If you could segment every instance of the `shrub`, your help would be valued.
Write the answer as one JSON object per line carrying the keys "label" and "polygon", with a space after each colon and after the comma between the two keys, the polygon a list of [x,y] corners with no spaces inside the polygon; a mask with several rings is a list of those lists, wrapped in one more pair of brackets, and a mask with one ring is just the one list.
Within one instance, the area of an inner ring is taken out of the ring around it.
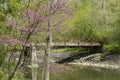
{"label": "shrub", "polygon": [[116,43],[111,43],[104,46],[104,47],[107,54],[120,54],[120,44]]}
{"label": "shrub", "polygon": [[0,66],[1,66],[4,60],[5,56],[5,50],[4,49],[0,49]]}
{"label": "shrub", "polygon": [[0,69],[0,80],[7,80],[8,75],[6,74],[8,73],[4,73],[6,72]]}

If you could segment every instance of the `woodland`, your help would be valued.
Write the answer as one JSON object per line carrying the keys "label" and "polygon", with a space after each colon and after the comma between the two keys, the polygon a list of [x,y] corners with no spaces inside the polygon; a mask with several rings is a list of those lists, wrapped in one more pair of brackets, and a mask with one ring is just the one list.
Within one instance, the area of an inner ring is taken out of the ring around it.
{"label": "woodland", "polygon": [[[0,80],[52,80],[50,77],[51,71],[49,68],[51,63],[50,60],[49,55],[52,54],[52,45],[55,43],[65,43],[63,44],[71,43],[75,43],[80,44],[81,42],[88,43],[97,43],[101,44],[103,48],[102,53],[103,56],[106,56],[114,54],[120,54],[120,0],[0,0]],[[39,52],[39,54],[44,53],[44,55],[39,59],[43,58],[43,62],[40,64],[38,64],[39,58],[37,59],[38,52]],[[38,67],[42,70],[41,71],[40,75],[42,75],[41,79],[37,79],[37,75]],[[25,78],[26,73],[30,79],[25,79]],[[42,45],[42,48],[37,46]],[[52,68],[56,67],[57,66],[53,66]]]}

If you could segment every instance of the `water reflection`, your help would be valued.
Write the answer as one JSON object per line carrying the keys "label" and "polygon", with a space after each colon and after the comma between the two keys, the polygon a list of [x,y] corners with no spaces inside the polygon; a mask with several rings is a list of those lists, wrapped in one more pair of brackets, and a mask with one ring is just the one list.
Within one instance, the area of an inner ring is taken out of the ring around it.
{"label": "water reflection", "polygon": [[74,67],[77,69],[75,71],[63,73],[59,73],[59,74],[55,76],[51,76],[51,80],[120,80],[120,71],[107,69],[96,68],[90,67],[83,67],[85,68],[81,67],[83,68],[79,67]]}

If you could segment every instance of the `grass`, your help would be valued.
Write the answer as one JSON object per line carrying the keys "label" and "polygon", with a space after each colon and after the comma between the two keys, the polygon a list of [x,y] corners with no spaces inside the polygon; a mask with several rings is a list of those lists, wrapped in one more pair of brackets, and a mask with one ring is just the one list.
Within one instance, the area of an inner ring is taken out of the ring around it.
{"label": "grass", "polygon": [[60,48],[58,49],[52,49],[51,52],[78,52],[85,51],[87,49],[79,48]]}

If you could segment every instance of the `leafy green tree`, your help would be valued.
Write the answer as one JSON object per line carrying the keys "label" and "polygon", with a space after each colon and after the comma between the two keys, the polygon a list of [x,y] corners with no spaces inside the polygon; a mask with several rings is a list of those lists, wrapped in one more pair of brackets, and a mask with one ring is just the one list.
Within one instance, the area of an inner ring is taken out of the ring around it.
{"label": "leafy green tree", "polygon": [[84,5],[81,6],[76,13],[74,18],[73,21],[73,25],[75,29],[73,31],[71,35],[74,35],[72,36],[77,38],[75,39],[82,40],[91,41],[95,40],[95,35],[96,37],[94,29],[94,25],[91,19],[93,18],[90,17],[91,11],[90,12],[91,8],[91,4],[88,0],[88,2],[84,1],[81,1]]}

